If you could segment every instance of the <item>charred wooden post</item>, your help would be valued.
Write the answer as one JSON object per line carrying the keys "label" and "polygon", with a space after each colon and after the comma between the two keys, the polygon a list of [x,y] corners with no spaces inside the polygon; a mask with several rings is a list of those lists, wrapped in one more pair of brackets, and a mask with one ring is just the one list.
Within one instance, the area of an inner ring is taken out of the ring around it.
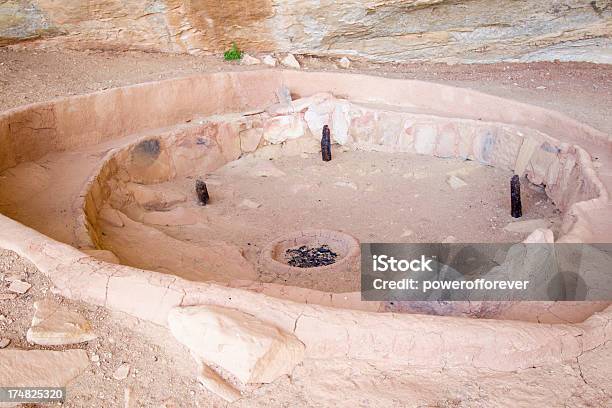
{"label": "charred wooden post", "polygon": [[324,125],[322,133],[321,145],[322,159],[324,161],[331,161],[332,157],[331,152],[331,144],[330,131],[328,125]]}
{"label": "charred wooden post", "polygon": [[195,186],[196,194],[201,205],[203,205],[203,206],[207,204],[209,200],[209,195],[207,189],[206,183],[203,181],[198,179]]}
{"label": "charred wooden post", "polygon": [[518,175],[514,175],[511,180],[511,216],[514,218],[520,218],[522,215],[522,209],[520,189],[520,180]]}

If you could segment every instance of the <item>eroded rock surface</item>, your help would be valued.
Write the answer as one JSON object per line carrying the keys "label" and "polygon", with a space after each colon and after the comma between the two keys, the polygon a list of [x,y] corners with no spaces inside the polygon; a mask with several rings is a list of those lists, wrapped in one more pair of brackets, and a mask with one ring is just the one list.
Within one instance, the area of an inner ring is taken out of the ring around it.
{"label": "eroded rock surface", "polygon": [[382,61],[422,60],[452,62],[488,62],[508,60],[532,61],[537,60],[574,60],[608,62],[612,60],[609,52],[612,10],[608,0],[569,0],[562,2],[554,0],[499,0],[493,4],[488,0],[459,1],[437,0],[419,0],[367,2],[352,0],[318,2],[314,0],[272,0],[224,1],[221,8],[219,1],[169,0],[120,3],[116,1],[60,2],[45,0],[10,0],[0,3],[0,45],[41,38],[45,47],[61,46],[71,48],[136,49],[150,51],[201,53],[225,51],[234,41],[242,49],[253,51],[271,51],[342,56],[361,56]]}

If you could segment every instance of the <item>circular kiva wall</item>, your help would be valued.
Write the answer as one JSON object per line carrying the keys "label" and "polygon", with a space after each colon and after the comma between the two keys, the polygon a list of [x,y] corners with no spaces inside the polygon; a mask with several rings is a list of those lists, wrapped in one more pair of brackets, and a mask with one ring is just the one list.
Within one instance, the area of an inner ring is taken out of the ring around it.
{"label": "circular kiva wall", "polygon": [[[468,364],[509,371],[554,360],[570,359],[610,338],[610,307],[580,323],[536,324],[526,322],[388,313],[378,302],[360,302],[358,293],[331,293],[250,281],[228,274],[207,276],[204,282],[188,281],[179,277],[100,261],[73,247],[91,253],[99,248],[99,216],[118,202],[135,197],[129,185],[157,183],[183,174],[194,160],[212,170],[253,150],[276,150],[276,154],[285,154],[317,139],[323,123],[331,123],[333,140],[348,147],[366,150],[405,151],[442,157],[460,157],[526,174],[531,183],[546,184],[546,192],[564,214],[563,231],[557,242],[604,242],[611,237],[597,225],[611,219],[606,186],[597,175],[588,151],[607,152],[601,155],[601,173],[608,171],[606,158],[612,145],[607,135],[553,112],[474,92],[436,84],[345,74],[306,73],[268,70],[237,73],[220,73],[132,86],[15,109],[0,115],[0,171],[38,159],[50,153],[83,150],[103,144],[106,152],[91,173],[83,176],[83,183],[73,201],[71,216],[76,219],[67,246],[4,216],[0,220],[0,245],[27,257],[52,279],[61,294],[113,308],[166,326],[167,312],[175,307],[199,304],[214,304],[238,309],[295,334],[306,346],[308,356],[322,358],[343,356],[371,359],[399,358],[416,365],[448,366]],[[593,302],[580,304],[528,302],[509,305],[494,317],[520,319],[578,322],[606,305]],[[447,314],[482,316],[488,305],[459,305]],[[533,242],[550,242],[552,233],[541,229],[527,239]],[[294,101],[285,100],[287,91]]]}

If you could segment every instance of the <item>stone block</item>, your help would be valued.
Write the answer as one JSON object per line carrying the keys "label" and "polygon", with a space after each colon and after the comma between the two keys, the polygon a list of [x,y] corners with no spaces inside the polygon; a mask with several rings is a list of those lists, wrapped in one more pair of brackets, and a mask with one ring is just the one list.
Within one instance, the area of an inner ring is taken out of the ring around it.
{"label": "stone block", "polygon": [[173,335],[190,349],[192,353],[206,364],[213,364],[222,368],[236,377],[243,383],[269,383],[283,375],[290,374],[295,366],[303,360],[305,347],[293,334],[285,332],[246,313],[236,310],[218,306],[206,305],[173,308],[168,315],[168,324]]}

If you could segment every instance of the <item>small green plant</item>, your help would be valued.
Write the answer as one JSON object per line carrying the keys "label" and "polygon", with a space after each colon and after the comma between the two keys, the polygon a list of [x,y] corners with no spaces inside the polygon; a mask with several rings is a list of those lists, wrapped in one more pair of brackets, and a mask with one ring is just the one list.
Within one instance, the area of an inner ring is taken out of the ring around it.
{"label": "small green plant", "polygon": [[232,48],[225,52],[224,53],[224,59],[227,61],[238,60],[242,58],[242,56],[243,52],[237,47],[236,43],[232,43]]}

